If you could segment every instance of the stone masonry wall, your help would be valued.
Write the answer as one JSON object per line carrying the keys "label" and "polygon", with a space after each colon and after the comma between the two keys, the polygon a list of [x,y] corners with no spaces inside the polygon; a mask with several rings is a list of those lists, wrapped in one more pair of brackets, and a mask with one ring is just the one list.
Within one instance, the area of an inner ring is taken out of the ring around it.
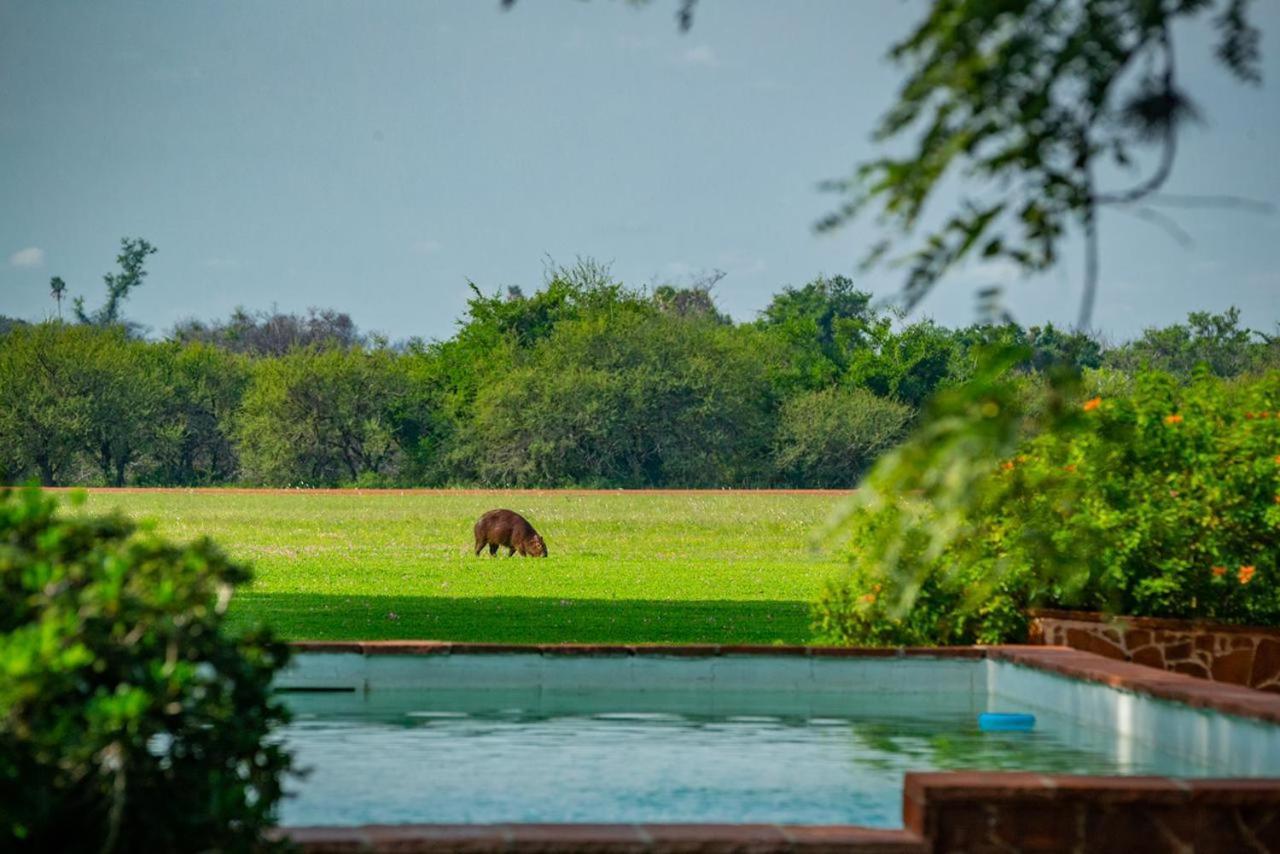
{"label": "stone masonry wall", "polygon": [[1109,618],[1103,615],[1083,612],[1037,611],[1032,613],[1030,643],[1070,647],[1108,657],[1220,682],[1224,682],[1280,693],[1280,629],[1195,623],[1191,621],[1127,617]]}

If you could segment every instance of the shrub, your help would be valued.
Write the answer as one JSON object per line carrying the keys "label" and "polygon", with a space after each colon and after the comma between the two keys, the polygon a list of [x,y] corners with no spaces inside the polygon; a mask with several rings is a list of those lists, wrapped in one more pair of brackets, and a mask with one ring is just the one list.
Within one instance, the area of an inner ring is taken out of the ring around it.
{"label": "shrub", "polygon": [[789,400],[782,408],[774,455],[778,476],[783,482],[802,487],[846,488],[853,486],[874,460],[900,440],[913,414],[911,408],[896,401],[880,397],[864,389],[830,389],[797,395]]}
{"label": "shrub", "polygon": [[1112,396],[1072,394],[1069,384],[1049,384],[1042,400],[1035,402],[992,373],[943,397],[922,430],[882,462],[868,478],[868,486],[841,524],[851,543],[852,575],[828,588],[815,608],[815,624],[825,639],[848,643],[994,642],[1020,637],[1025,607],[1043,605],[1127,614],[1270,624],[1280,620],[1280,372],[1229,382],[1201,372],[1187,385],[1162,372],[1139,374],[1129,391]]}
{"label": "shrub", "polygon": [[299,350],[282,357],[257,362],[251,383],[244,395],[239,419],[240,461],[248,480],[274,486],[332,486],[392,476],[401,455],[395,439],[393,414],[404,391],[404,374],[395,356],[389,351],[332,350]]}
{"label": "shrub", "polygon": [[0,492],[0,849],[86,851],[251,850],[273,817],[290,757],[267,737],[285,718],[285,711],[269,694],[272,677],[287,659],[287,647],[260,630],[237,636],[224,629],[224,612],[233,587],[249,576],[205,539],[180,547],[139,531],[125,518],[69,516],[58,513],[56,501],[32,489]]}
{"label": "shrub", "polygon": [[526,362],[506,370],[478,394],[468,432],[451,450],[454,467],[488,486],[716,486],[762,482],[772,424],[771,397],[765,374],[768,351],[756,340],[735,335],[732,330],[709,318],[669,316],[645,307],[565,321],[529,353]]}

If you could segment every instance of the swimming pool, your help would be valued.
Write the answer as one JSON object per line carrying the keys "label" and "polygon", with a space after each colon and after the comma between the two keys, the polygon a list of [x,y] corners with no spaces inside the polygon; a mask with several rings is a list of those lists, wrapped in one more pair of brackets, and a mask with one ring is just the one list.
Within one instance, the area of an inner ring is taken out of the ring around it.
{"label": "swimming pool", "polygon": [[[903,776],[908,770],[1025,770],[1049,773],[1193,777],[1261,776],[1280,766],[1280,726],[1126,692],[984,657],[821,657],[793,655],[547,655],[535,652],[434,655],[302,654],[281,682],[296,720],[280,734],[310,774],[294,786],[280,818],[285,825],[528,822],[720,822],[902,826]],[[1031,732],[981,732],[976,717],[983,711],[1032,711],[1038,719]]]}

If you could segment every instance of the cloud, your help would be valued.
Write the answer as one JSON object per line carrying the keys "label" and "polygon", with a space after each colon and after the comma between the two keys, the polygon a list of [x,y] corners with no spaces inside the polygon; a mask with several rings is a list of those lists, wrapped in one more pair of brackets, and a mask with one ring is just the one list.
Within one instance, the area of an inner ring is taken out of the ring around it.
{"label": "cloud", "polygon": [[43,249],[36,247],[28,247],[17,251],[9,257],[9,264],[14,267],[21,268],[34,268],[43,266],[45,258],[45,253]]}
{"label": "cloud", "polygon": [[411,249],[420,254],[429,255],[440,252],[444,247],[441,242],[433,239],[416,240]]}
{"label": "cloud", "polygon": [[684,64],[709,68],[719,67],[720,61],[714,49],[706,44],[699,44],[684,51],[681,56],[681,60]]}

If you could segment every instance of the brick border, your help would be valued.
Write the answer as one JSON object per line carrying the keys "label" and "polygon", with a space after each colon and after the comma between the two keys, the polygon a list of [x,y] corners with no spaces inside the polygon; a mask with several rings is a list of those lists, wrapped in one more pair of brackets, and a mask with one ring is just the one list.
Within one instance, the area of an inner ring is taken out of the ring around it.
{"label": "brick border", "polygon": [[729,852],[759,854],[778,852],[804,852],[814,854],[854,851],[864,854],[925,854],[929,850],[920,836],[912,831],[840,826],[669,824],[493,824],[485,825],[375,825],[356,827],[322,827],[286,828],[275,835],[290,840],[307,854],[347,854],[351,852],[467,852],[471,854],[496,854],[500,852],[551,852],[639,854],[644,851],[671,854]]}
{"label": "brick border", "polygon": [[1123,777],[951,772],[947,773],[906,773],[904,783],[904,824],[925,843],[927,851],[950,852],[1067,851],[1110,852],[1259,852],[1280,851],[1280,779],[1210,779],[1182,780],[1159,777]]}
{"label": "brick border", "polygon": [[351,854],[355,852],[470,852],[474,854],[553,852],[624,854],[718,853],[853,852],[860,854],[927,854],[931,852],[1083,851],[1096,852],[1177,851],[1224,852],[1280,850],[1280,779],[1179,780],[1159,777],[1116,777],[1045,775],[1021,772],[906,773],[903,798],[903,830],[842,826],[683,824],[575,824],[371,825],[355,827],[298,827],[277,829],[272,837],[288,839],[306,854]]}

